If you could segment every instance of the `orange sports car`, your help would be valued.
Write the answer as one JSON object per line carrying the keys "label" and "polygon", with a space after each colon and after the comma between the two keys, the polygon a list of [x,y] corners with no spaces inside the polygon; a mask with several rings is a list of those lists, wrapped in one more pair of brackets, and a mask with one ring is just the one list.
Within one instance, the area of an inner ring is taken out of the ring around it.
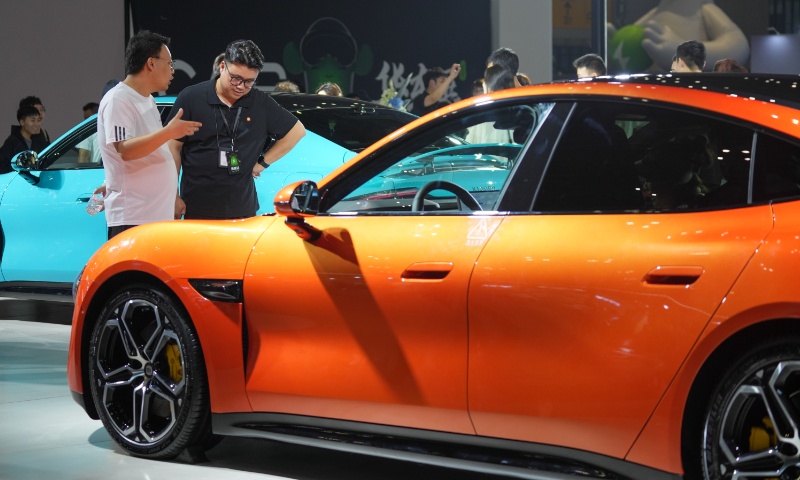
{"label": "orange sports car", "polygon": [[467,99],[419,119],[371,146],[317,184],[299,181],[275,197],[276,213],[238,221],[177,221],[139,226],[112,239],[93,256],[77,280],[68,374],[74,399],[133,455],[169,459],[187,448],[209,448],[222,435],[257,437],[527,478],[708,479],[799,478],[800,469],[800,76],[670,74],[619,77],[519,88]]}

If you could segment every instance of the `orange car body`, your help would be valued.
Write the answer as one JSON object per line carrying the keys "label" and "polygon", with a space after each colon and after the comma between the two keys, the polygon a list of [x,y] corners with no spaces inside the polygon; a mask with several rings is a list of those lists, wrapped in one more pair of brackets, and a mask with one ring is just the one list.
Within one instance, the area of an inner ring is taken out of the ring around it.
{"label": "orange car body", "polygon": [[[699,371],[729,338],[754,326],[800,318],[797,273],[800,269],[800,202],[786,202],[726,210],[675,214],[563,215],[516,216],[495,212],[474,215],[401,217],[318,216],[305,219],[324,234],[317,242],[306,242],[285,226],[281,214],[238,221],[185,221],[144,225],[116,237],[97,251],[86,267],[76,294],[68,372],[71,391],[85,395],[87,325],[113,286],[148,278],[166,285],[178,297],[195,324],[205,355],[213,413],[266,412],[311,416],[544,444],[591,452],[681,475],[681,437],[684,408]],[[482,103],[513,97],[622,97],[702,108],[800,138],[797,110],[743,97],[664,85],[607,82],[532,86],[464,100],[417,120],[363,152],[319,183],[319,188],[403,136],[437,118]],[[188,284],[190,278],[243,280],[245,303],[219,303],[203,297]],[[657,279],[674,276],[692,278],[690,283],[664,284]],[[242,348],[242,328],[247,328],[247,349]],[[589,247],[575,238],[595,238]]]}

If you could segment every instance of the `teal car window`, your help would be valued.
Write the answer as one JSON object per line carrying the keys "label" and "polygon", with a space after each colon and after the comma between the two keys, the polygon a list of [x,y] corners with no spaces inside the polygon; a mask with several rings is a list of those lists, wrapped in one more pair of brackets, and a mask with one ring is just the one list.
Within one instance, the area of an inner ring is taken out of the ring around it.
{"label": "teal car window", "polygon": [[98,169],[103,168],[97,137],[96,123],[96,119],[92,119],[82,126],[76,129],[69,137],[66,141],[59,145],[54,149],[47,152],[46,165],[46,170]]}
{"label": "teal car window", "polygon": [[[437,127],[437,136],[423,135],[401,150],[412,154],[399,154],[390,167],[371,177],[330,208],[327,213],[424,212],[454,213],[478,210],[469,197],[475,201],[481,210],[494,210],[501,191],[515,162],[521,157],[524,146],[553,107],[552,103],[531,105],[521,105],[484,109],[473,114],[453,119],[443,126]],[[443,188],[432,188],[441,184]],[[431,182],[446,182],[437,184]]]}

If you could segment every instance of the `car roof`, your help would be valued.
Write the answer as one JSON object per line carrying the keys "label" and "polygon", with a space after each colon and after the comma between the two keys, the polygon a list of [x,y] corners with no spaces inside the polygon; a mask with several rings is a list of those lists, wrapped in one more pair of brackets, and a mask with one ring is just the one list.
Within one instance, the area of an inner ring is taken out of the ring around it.
{"label": "car roof", "polygon": [[[366,108],[373,109],[392,110],[392,108],[387,106],[361,100],[357,100],[345,97],[333,97],[324,95],[282,92],[267,92],[279,105],[288,110],[293,111],[302,111],[312,109],[351,108]],[[155,97],[157,105],[173,105],[177,96],[165,96],[163,97]]]}
{"label": "car roof", "polygon": [[754,73],[669,73],[667,74],[639,74],[595,77],[569,81],[565,83],[620,83],[654,85],[662,85],[692,89],[697,89],[738,96],[785,106],[800,110],[800,75],[789,75]]}

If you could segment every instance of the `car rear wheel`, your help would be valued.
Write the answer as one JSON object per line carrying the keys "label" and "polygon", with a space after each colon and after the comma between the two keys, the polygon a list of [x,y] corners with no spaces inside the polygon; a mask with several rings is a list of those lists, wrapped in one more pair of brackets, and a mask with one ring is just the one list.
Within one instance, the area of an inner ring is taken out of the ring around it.
{"label": "car rear wheel", "polygon": [[728,479],[797,479],[800,475],[800,361],[800,338],[794,338],[753,351],[747,355],[723,376],[713,396],[705,417],[702,445],[702,465],[703,475],[707,480]]}
{"label": "car rear wheel", "polygon": [[202,352],[197,335],[183,307],[161,288],[145,285],[141,285],[121,290],[105,305],[92,333],[89,358],[89,374],[92,396],[101,420],[112,438],[124,448],[135,455],[163,459],[173,458],[189,446],[206,444],[210,438],[210,414],[208,388]]}

